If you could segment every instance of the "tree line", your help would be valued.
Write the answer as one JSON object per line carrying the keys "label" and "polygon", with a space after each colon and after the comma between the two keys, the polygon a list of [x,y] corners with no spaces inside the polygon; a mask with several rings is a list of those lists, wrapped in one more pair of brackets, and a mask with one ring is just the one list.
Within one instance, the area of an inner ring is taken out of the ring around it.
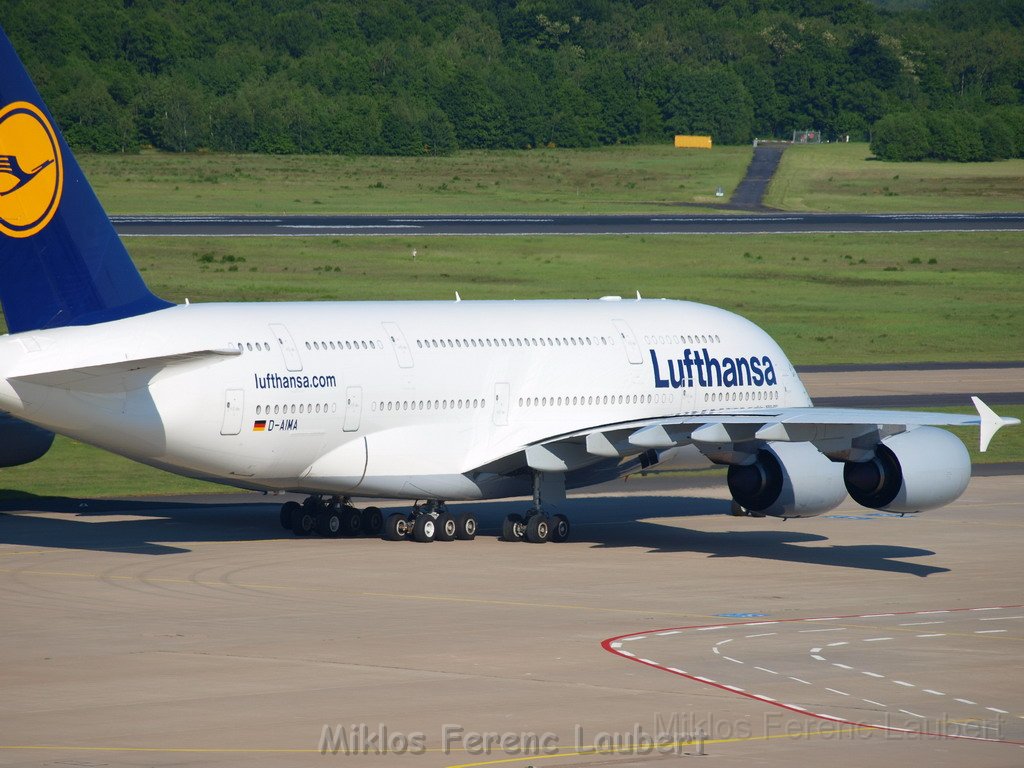
{"label": "tree line", "polygon": [[[0,0],[0,22],[27,65],[70,143],[79,150],[128,153],[146,145],[169,151],[219,150],[231,152],[393,154],[447,153],[459,148],[583,147],[669,140],[674,133],[710,133],[717,143],[733,144],[814,128],[828,137],[877,138],[878,152],[927,156],[961,125],[1009,143],[1011,156],[1024,152],[1024,138],[1016,126],[1024,92],[1024,0],[940,0],[929,4],[851,0],[458,0],[189,0],[47,0]],[[924,136],[928,139],[908,153],[896,136]]]}

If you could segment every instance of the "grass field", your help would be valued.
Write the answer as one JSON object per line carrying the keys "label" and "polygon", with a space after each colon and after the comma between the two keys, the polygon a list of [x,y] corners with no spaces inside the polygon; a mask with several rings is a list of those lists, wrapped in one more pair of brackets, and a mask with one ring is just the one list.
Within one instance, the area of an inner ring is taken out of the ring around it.
{"label": "grass field", "polygon": [[557,237],[481,238],[468,237],[127,239],[128,246],[149,285],[171,301],[257,300],[452,299],[457,289],[464,299],[586,298],[612,294],[688,299],[723,306],[745,315],[772,333],[797,364],[1024,359],[1024,315],[1019,306],[1024,290],[1024,236],[1019,233],[747,236]]}
{"label": "grass field", "polygon": [[751,147],[718,147],[712,150],[681,150],[668,146],[633,146],[592,149],[544,149],[517,151],[464,151],[445,157],[292,156],[146,153],[135,155],[85,155],[79,160],[108,213],[451,213],[495,213],[540,212],[583,213],[649,211],[675,205],[721,202],[714,194],[719,185],[727,198],[744,174],[752,153]]}
{"label": "grass field", "polygon": [[867,144],[796,145],[787,149],[764,201],[767,205],[785,210],[804,211],[867,212],[993,212],[1024,211],[1024,159],[982,163],[927,162],[905,163],[882,162],[872,158]]}

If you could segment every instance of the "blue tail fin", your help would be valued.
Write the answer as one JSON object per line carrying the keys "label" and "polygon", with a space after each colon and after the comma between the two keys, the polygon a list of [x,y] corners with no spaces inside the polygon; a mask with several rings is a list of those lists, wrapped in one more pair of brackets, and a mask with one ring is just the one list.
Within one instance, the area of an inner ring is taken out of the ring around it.
{"label": "blue tail fin", "polygon": [[135,267],[5,33],[0,29],[0,232],[0,300],[10,332],[99,323],[154,311],[171,305],[150,292]]}

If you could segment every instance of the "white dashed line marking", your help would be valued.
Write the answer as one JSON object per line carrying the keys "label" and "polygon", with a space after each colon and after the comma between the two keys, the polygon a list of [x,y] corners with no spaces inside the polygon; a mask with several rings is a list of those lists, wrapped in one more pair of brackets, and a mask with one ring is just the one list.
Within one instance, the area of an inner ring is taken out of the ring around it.
{"label": "white dashed line marking", "polygon": [[1001,709],[993,707],[986,707],[987,710],[1001,714],[1009,714],[1008,711]]}
{"label": "white dashed line marking", "polygon": [[804,621],[809,622],[837,621],[841,619],[838,617],[823,617],[819,618],[812,618],[804,619]]}
{"label": "white dashed line marking", "polygon": [[733,638],[729,638],[717,642],[715,646],[718,646],[729,643],[733,641]]}
{"label": "white dashed line marking", "polygon": [[812,685],[813,684],[808,681],[804,680],[800,678],[790,676],[789,680],[790,679],[802,684],[808,685]]}
{"label": "white dashed line marking", "polygon": [[744,637],[749,638],[757,638],[762,637],[773,636],[779,634],[776,632],[771,632],[767,633],[763,633],[747,635]]}
{"label": "white dashed line marking", "polygon": [[899,712],[906,714],[910,716],[923,719],[925,716],[914,712],[903,709],[899,709]]}
{"label": "white dashed line marking", "polygon": [[778,621],[764,621],[762,622],[754,622],[743,625],[747,627],[762,626],[766,626],[778,624]]}
{"label": "white dashed line marking", "polygon": [[892,640],[892,637],[878,637],[874,638],[870,638],[864,639],[864,642],[872,642],[885,641]]}
{"label": "white dashed line marking", "polygon": [[622,650],[620,650],[619,653],[626,656],[635,658],[637,654],[634,654],[628,651]]}
{"label": "white dashed line marking", "polygon": [[812,654],[820,653],[823,649],[820,647],[815,647],[808,651]]}
{"label": "white dashed line marking", "polygon": [[910,688],[917,687],[913,684],[905,681],[896,680],[893,680],[892,682],[898,685],[906,687],[912,687]]}
{"label": "white dashed line marking", "polygon": [[825,632],[842,631],[846,628],[843,627],[837,627],[833,628],[816,629],[804,630],[798,630],[798,632],[803,633]]}
{"label": "white dashed line marking", "polygon": [[743,664],[746,663],[742,661],[732,657],[726,656],[723,655],[722,658],[728,661],[739,664]]}
{"label": "white dashed line marking", "polygon": [[716,681],[710,679],[702,676],[696,675],[695,674],[694,678],[709,683],[715,683]]}
{"label": "white dashed line marking", "polygon": [[770,669],[758,666],[755,666],[754,668],[761,671],[775,675],[779,674],[775,671]]}
{"label": "white dashed line marking", "polygon": [[684,675],[687,673],[685,671],[674,667],[667,667],[667,669],[671,672]]}
{"label": "white dashed line marking", "polygon": [[871,677],[880,679],[884,679],[885,676],[880,674],[868,671],[863,671],[860,673]]}
{"label": "white dashed line marking", "polygon": [[883,613],[881,614],[866,614],[859,617],[860,618],[872,618],[885,617],[889,617],[895,615],[892,613]]}
{"label": "white dashed line marking", "polygon": [[965,704],[970,705],[977,705],[977,702],[961,698],[957,698],[953,700]]}
{"label": "white dashed line marking", "polygon": [[816,654],[812,654],[812,658],[817,659],[815,660],[825,661],[825,657]]}
{"label": "white dashed line marking", "polygon": [[643,663],[645,663],[651,665],[660,666],[657,662],[647,659],[643,658],[639,658],[638,660]]}
{"label": "white dashed line marking", "polygon": [[807,709],[798,705],[792,704],[786,704],[785,706],[789,707],[790,709],[794,709],[800,711],[805,712],[809,711]]}
{"label": "white dashed line marking", "polygon": [[697,628],[697,631],[709,631],[722,629],[727,628],[723,625],[715,625],[717,626],[701,627]]}
{"label": "white dashed line marking", "polygon": [[630,642],[642,639],[644,639],[645,635],[641,635],[637,636],[634,636],[622,638],[620,642]]}
{"label": "white dashed line marking", "polygon": [[919,611],[914,615],[925,615],[946,614],[952,612],[948,610],[937,610],[935,611]]}
{"label": "white dashed line marking", "polygon": [[1008,631],[1004,629],[998,629],[996,630],[985,630],[975,631],[975,634],[983,634],[1004,633]]}
{"label": "white dashed line marking", "polygon": [[614,642],[612,643],[611,643],[610,647],[614,649],[618,649],[621,648],[621,642]]}
{"label": "white dashed line marking", "polygon": [[916,626],[933,625],[945,623],[944,621],[925,621],[923,622],[914,622],[902,623],[898,626]]}
{"label": "white dashed line marking", "polygon": [[882,707],[887,707],[887,705],[883,703],[865,698],[860,700],[870,704]]}
{"label": "white dashed line marking", "polygon": [[730,685],[724,685],[724,687],[734,691],[740,692],[744,692],[745,689],[736,686]]}
{"label": "white dashed line marking", "polygon": [[996,617],[984,618],[978,619],[981,621],[994,621],[1011,620],[1015,620],[1024,619],[1024,616],[1010,616],[1006,617]]}
{"label": "white dashed line marking", "polygon": [[847,645],[849,644],[848,641],[838,641],[840,642],[829,643],[827,647],[835,647]]}
{"label": "white dashed line marking", "polygon": [[942,637],[947,636],[943,633],[933,633],[931,634],[921,634],[915,636],[918,638]]}
{"label": "white dashed line marking", "polygon": [[667,636],[679,634],[681,633],[681,630],[671,630],[669,631],[659,632],[657,636]]}
{"label": "white dashed line marking", "polygon": [[924,693],[932,695],[941,696],[945,696],[946,694],[942,692],[937,691],[930,689],[922,689]]}
{"label": "white dashed line marking", "polygon": [[849,696],[851,694],[835,689],[826,687],[825,690],[833,693],[845,696]]}
{"label": "white dashed line marking", "polygon": [[833,666],[844,669],[848,670],[852,670],[854,668],[851,666],[840,663],[837,663],[833,662]]}

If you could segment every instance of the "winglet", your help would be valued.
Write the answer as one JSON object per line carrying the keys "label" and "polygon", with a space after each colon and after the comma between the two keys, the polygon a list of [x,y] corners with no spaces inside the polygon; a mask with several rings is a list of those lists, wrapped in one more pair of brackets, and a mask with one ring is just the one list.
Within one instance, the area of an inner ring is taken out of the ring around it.
{"label": "winglet", "polygon": [[1000,417],[977,396],[972,396],[972,401],[981,418],[980,433],[980,452],[986,452],[991,441],[996,432],[1004,426],[1021,424],[1020,419],[1009,417]]}

